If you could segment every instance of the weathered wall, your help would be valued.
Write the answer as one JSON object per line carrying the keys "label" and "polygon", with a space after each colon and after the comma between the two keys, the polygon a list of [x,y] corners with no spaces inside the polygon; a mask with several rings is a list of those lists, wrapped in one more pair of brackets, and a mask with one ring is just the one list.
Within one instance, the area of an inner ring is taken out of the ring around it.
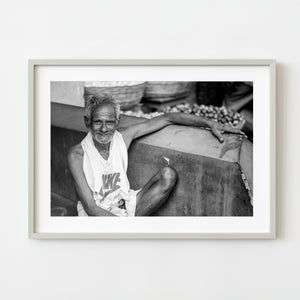
{"label": "weathered wall", "polygon": [[50,93],[51,101],[55,103],[58,103],[71,105],[75,106],[84,107],[84,100],[83,96],[84,92],[84,82],[80,81],[79,82],[71,81],[68,82],[64,81],[52,81],[50,87]]}

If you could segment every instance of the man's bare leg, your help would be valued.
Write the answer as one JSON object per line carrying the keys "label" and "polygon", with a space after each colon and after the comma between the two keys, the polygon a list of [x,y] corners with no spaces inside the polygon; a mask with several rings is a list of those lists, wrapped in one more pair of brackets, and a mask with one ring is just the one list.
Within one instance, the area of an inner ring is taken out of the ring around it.
{"label": "man's bare leg", "polygon": [[147,183],[137,195],[137,203],[135,216],[148,216],[155,212],[163,203],[167,200],[170,193],[176,184],[177,178],[177,174],[175,170],[169,167],[165,167],[162,169],[150,179]]}

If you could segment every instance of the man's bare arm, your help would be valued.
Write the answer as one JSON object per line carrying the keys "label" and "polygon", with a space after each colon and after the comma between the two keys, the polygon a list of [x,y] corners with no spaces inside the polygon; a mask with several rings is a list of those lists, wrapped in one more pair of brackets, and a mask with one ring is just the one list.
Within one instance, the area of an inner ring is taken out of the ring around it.
{"label": "man's bare arm", "polygon": [[70,149],[67,157],[68,165],[74,180],[76,190],[84,209],[89,216],[116,216],[108,211],[97,206],[94,200],[92,191],[88,185],[83,171],[83,152],[79,144]]}
{"label": "man's bare arm", "polygon": [[157,131],[169,125],[182,125],[200,127],[204,127],[209,128],[214,136],[221,142],[225,141],[221,133],[228,132],[238,134],[244,134],[239,130],[226,125],[220,124],[202,117],[189,114],[181,113],[168,113],[163,115],[159,116],[138,124],[132,125],[122,130],[122,134],[125,140],[126,146],[128,148],[132,140],[140,137]]}

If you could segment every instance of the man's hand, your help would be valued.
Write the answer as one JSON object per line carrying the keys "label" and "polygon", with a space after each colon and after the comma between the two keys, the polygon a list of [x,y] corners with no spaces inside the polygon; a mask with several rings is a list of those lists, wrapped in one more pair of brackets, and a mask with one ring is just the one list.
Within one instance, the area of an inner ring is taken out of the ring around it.
{"label": "man's hand", "polygon": [[229,133],[238,134],[244,136],[246,136],[245,133],[244,133],[238,129],[234,128],[230,126],[218,123],[219,122],[210,121],[209,124],[209,126],[213,135],[222,143],[224,142],[224,137],[221,135],[225,132]]}

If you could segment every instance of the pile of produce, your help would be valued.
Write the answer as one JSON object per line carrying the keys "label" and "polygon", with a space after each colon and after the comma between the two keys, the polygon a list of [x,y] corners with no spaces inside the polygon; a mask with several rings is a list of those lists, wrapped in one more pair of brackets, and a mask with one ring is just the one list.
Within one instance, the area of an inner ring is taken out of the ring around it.
{"label": "pile of produce", "polygon": [[240,114],[232,110],[228,109],[224,107],[208,106],[195,104],[185,103],[167,107],[161,112],[144,113],[140,110],[135,112],[131,111],[125,111],[120,113],[128,115],[139,117],[147,118],[149,119],[162,114],[165,113],[179,112],[192,114],[198,116],[204,117],[215,121],[224,124],[230,125],[234,127],[241,127],[244,122],[244,117]]}
{"label": "pile of produce", "polygon": [[149,113],[145,113],[141,110],[135,111],[129,111],[131,110],[123,111],[121,109],[120,113],[125,115],[137,117],[150,119],[160,115],[164,114],[164,112],[159,112],[157,111]]}
{"label": "pile of produce", "polygon": [[188,113],[203,117],[214,120],[214,121],[225,124],[230,125],[235,127],[243,123],[244,123],[244,119],[242,115],[232,110],[225,108],[224,106],[220,107],[213,106],[211,105],[209,106],[193,104],[185,103],[187,104],[180,104],[175,106],[167,107],[164,111],[165,113],[170,112],[179,112]]}

